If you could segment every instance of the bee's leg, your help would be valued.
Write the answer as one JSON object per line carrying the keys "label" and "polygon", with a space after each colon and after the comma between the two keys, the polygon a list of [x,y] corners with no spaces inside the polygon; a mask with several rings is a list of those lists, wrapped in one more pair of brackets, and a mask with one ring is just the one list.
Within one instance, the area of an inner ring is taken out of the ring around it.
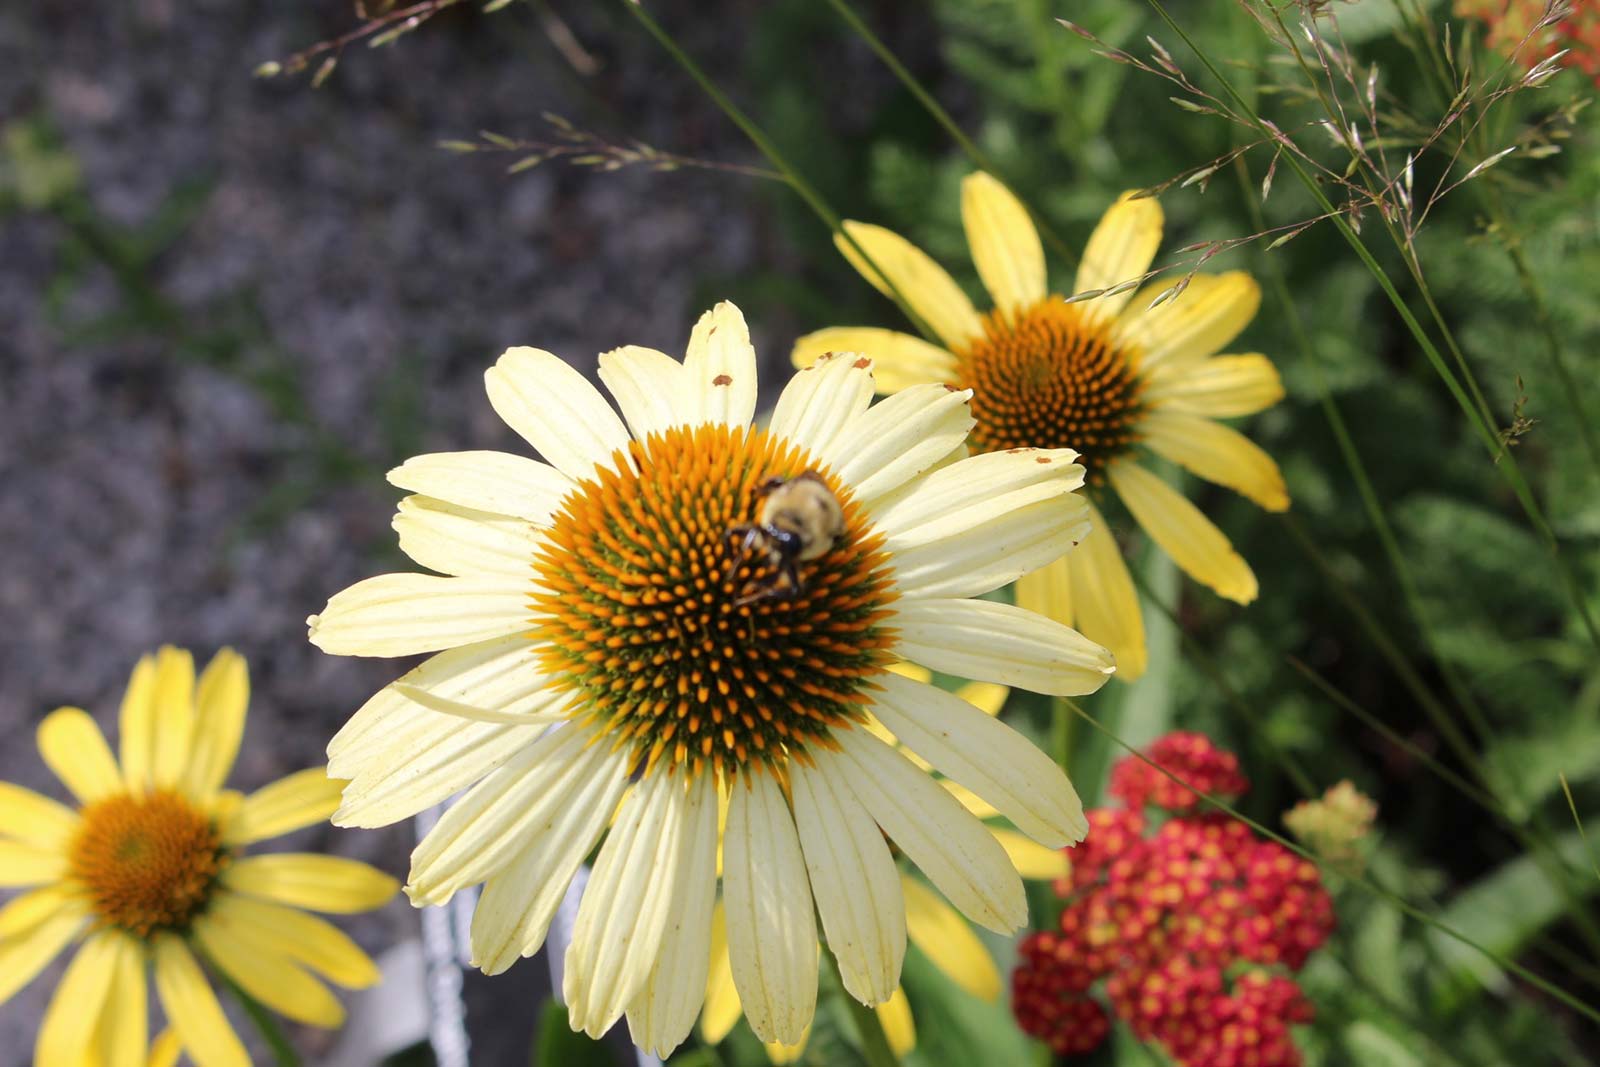
{"label": "bee's leg", "polygon": [[795,600],[804,589],[794,559],[785,557],[779,566],[779,581],[774,584],[769,593],[771,600],[790,601]]}
{"label": "bee's leg", "polygon": [[782,475],[774,475],[763,480],[756,489],[757,499],[763,498],[790,480]]}

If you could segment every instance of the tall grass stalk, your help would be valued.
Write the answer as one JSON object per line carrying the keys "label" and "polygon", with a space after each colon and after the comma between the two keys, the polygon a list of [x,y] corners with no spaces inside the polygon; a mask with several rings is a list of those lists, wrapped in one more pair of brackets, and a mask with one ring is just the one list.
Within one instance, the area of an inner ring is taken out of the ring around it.
{"label": "tall grass stalk", "polygon": [[[1366,244],[1327,195],[1320,182],[1304,167],[1294,151],[1284,151],[1281,157],[1373,277],[1468,420],[1469,426],[1482,442],[1494,466],[1506,480],[1548,552],[1596,649],[1600,651],[1600,628],[1593,619],[1578,578],[1561,552],[1557,538],[1510,448],[1502,443],[1492,423],[1447,363],[1444,356]],[[1169,12],[1162,0],[1147,0],[1152,9],[1195,55],[1228,96],[1241,117],[1269,143],[1281,144],[1285,136],[1260,116],[1213,59]],[[1418,275],[1417,281],[1446,346],[1459,353],[1453,334],[1438,314],[1425,278]],[[1396,241],[1405,259],[1404,241]]]}

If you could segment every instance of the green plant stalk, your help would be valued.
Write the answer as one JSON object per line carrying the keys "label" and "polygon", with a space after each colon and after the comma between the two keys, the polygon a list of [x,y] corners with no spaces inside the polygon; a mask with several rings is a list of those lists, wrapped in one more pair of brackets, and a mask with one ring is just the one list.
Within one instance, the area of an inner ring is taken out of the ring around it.
{"label": "green plant stalk", "polygon": [[[1514,236],[1509,210],[1505,206],[1493,177],[1473,184],[1474,188],[1493,225],[1502,235],[1501,245],[1508,257],[1530,304],[1550,362],[1561,384],[1563,396],[1571,408],[1592,465],[1600,474],[1600,432],[1585,411],[1580,388],[1566,358],[1564,344],[1551,313],[1541,284],[1521,248],[1520,239]],[[1434,89],[1444,95],[1438,100],[1443,105],[1454,92],[1446,60],[1440,53],[1436,36],[1429,32],[1424,10],[1396,1],[1395,6],[1405,24],[1409,48],[1421,63],[1425,53],[1430,71],[1435,76]],[[1481,127],[1469,124],[1465,138],[1479,157],[1487,157]]]}
{"label": "green plant stalk", "polygon": [[[1505,460],[1494,464],[1509,484],[1560,573],[1596,648],[1600,651],[1600,631],[1590,613],[1575,575],[1560,552],[1558,541],[1513,454],[1501,444],[1491,422],[1486,421],[1430,337],[1359,235],[1335,208],[1318,183],[1293,152],[1283,152],[1284,159],[1376,281],[1467,418],[1470,426],[1483,443],[1491,460]],[[1146,0],[1165,23],[1199,59],[1261,135],[1276,144],[1280,135],[1264,123],[1240,92],[1174,18],[1160,0]],[[1453,348],[1455,340],[1441,320],[1436,323]]]}
{"label": "green plant stalk", "polygon": [[300,1067],[301,1060],[276,1019],[270,1012],[226,975],[218,971],[216,975],[219,981],[245,1012],[271,1050],[278,1067]]}
{"label": "green plant stalk", "polygon": [[899,1067],[899,1062],[890,1045],[886,1033],[875,1009],[861,1003],[843,989],[842,982],[838,987],[838,995],[847,1006],[857,1029],[861,1042],[861,1051],[868,1067]]}
{"label": "green plant stalk", "polygon": [[939,345],[943,343],[914,309],[888,273],[882,270],[868,253],[844,227],[842,219],[827,203],[816,189],[791,165],[764,131],[739,108],[710,78],[703,70],[645,10],[643,5],[632,0],[621,0],[622,5],[713,101],[779,173],[782,179],[833,233],[845,241],[878,275],[888,288],[890,297],[924,337]]}
{"label": "green plant stalk", "polygon": [[[904,65],[895,54],[865,23],[846,0],[827,0],[830,6],[869,47],[935,121],[979,168],[1002,181],[999,170],[989,156],[968,136],[922,83]],[[1076,254],[1037,211],[1028,210],[1040,234],[1055,253],[1070,263],[1076,262]]]}
{"label": "green plant stalk", "polygon": [[1339,875],[1352,884],[1391,903],[1409,917],[1479,953],[1500,968],[1514,975],[1594,1022],[1600,1023],[1600,1010],[1592,1006],[1522,965],[1499,954],[1364,875],[1356,876],[1335,869],[1307,849],[1250,818],[1231,805],[1193,786],[1168,769],[1160,766],[1102,726],[1075,702],[1067,698],[1060,698],[1072,712],[1138,760],[1184,788],[1206,803],[1325,871]]}

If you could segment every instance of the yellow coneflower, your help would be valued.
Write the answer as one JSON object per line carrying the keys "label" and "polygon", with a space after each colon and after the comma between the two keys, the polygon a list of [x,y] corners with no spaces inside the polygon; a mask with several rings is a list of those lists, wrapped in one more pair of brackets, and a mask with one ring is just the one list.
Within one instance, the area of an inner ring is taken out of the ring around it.
{"label": "yellow coneflower", "polygon": [[[814,1014],[819,916],[849,993],[871,1005],[892,997],[905,945],[904,900],[886,835],[974,921],[1008,932],[1026,920],[1023,887],[1002,846],[944,788],[864,727],[870,712],[912,749],[1052,848],[1086,832],[1080,802],[1060,769],[1021,736],[953,695],[886,671],[899,658],[973,678],[1061,694],[1095,691],[1112,671],[1110,654],[1061,624],[1011,606],[974,598],[1056,558],[1086,532],[1080,469],[1071,450],[1020,450],[952,461],[971,424],[966,392],[929,385],[874,406],[870,359],[833,356],[789,381],[766,428],[755,429],[756,361],[742,314],[724,302],[697,323],[684,361],[632,346],[600,356],[600,375],[618,401],[621,417],[578,372],[547,351],[513,348],[485,375],[491,405],[548,463],[490,451],[417,456],[390,474],[406,490],[396,521],[402,549],[441,576],[390,573],[340,591],[310,623],[312,640],[329,653],[388,656],[440,653],[368,702],[330,744],[330,767],[352,780],[335,823],[386,825],[472,786],[415,851],[407,890],[416,904],[441,903],[462,887],[485,882],[471,928],[475,962],[491,974],[538,949],[573,873],[604,834],[566,957],[564,992],[573,1025],[597,1036],[626,1014],[635,1043],[664,1055],[684,1040],[700,1010],[706,982],[719,849],[731,971],[752,1028],[766,1041],[797,1043]],[[796,514],[765,516],[783,528],[758,530],[770,492]],[[729,794],[726,832],[718,833],[718,792]]]}
{"label": "yellow coneflower", "polygon": [[[906,936],[936,967],[962,989],[983,1000],[996,1002],[1002,994],[1002,977],[991,956],[960,914],[918,879],[902,871],[901,888],[906,904]],[[721,905],[714,916],[712,961],[700,1027],[701,1038],[711,1044],[721,1043],[743,1012],[732,978]],[[1053,881],[1067,876],[1070,866],[1064,850],[1045,847],[1011,829],[990,825],[989,831],[1005,850],[1023,878]],[[904,991],[897,988],[893,996],[875,1008],[889,1045],[898,1058],[908,1054],[916,1045],[915,1021]],[[955,694],[992,716],[1000,713],[1009,689],[992,683],[974,682],[961,687]],[[999,811],[950,779],[939,780],[976,818],[999,819]],[[804,1053],[805,1041],[792,1045],[769,1044],[766,1050],[773,1064],[793,1063]],[[923,683],[930,681],[929,671],[904,662],[890,668],[897,673]],[[866,726],[890,744],[897,740],[873,719]],[[901,752],[925,770],[933,769],[912,752]]]}
{"label": "yellow coneflower", "polygon": [[[349,988],[369,987],[380,977],[373,961],[335,927],[301,909],[347,914],[379,907],[397,891],[394,879],[354,860],[312,854],[244,854],[250,845],[325,820],[337,804],[341,785],[319,768],[299,772],[245,796],[223,787],[240,745],[248,699],[247,666],[230,650],[219,652],[196,681],[190,653],[167,647],[136,665],[120,710],[120,767],[91,716],[78,708],[58,708],[38,728],[41,756],[79,802],[77,810],[18,786],[0,781],[0,885],[28,889],[0,910],[0,1003],[11,996],[71,943],[82,940],[43,1018],[35,1052],[36,1067],[90,1063],[105,1067],[174,1063],[180,1046],[199,1067],[248,1067],[249,1057],[221,1010],[197,958],[202,958],[260,1003],[292,1019],[325,1028],[341,1025],[344,1009],[322,980]],[[153,968],[157,994],[173,1031],[150,1047],[147,1043],[147,969]]]}
{"label": "yellow coneflower", "polygon": [[[879,388],[889,392],[934,381],[972,390],[973,448],[987,452],[1023,446],[1076,449],[1093,485],[1110,484],[1139,525],[1186,573],[1225,597],[1246,604],[1257,596],[1256,577],[1228,540],[1194,505],[1139,463],[1140,446],[1277,512],[1290,502],[1275,461],[1245,437],[1217,420],[1256,413],[1281,399],[1283,388],[1273,364],[1261,353],[1218,355],[1255,316],[1260,289],[1247,273],[1196,274],[1180,292],[1157,302],[1171,286],[1158,282],[1134,292],[1130,282],[1146,275],[1160,242],[1164,218],[1157,201],[1125,194],[1107,211],[1091,237],[1076,275],[1075,293],[1099,295],[1069,303],[1048,289],[1043,248],[1025,208],[997,180],[978,172],[963,183],[962,216],[973,261],[996,306],[981,316],[955,281],[929,257],[897,234],[879,227],[848,221],[844,228],[877,267],[876,271],[842,237],[837,243],[849,262],[881,291],[898,293],[943,345],[887,329],[835,327],[808,334],[794,346],[794,363],[805,367],[828,350],[859,350],[874,358]],[[1133,583],[1116,542],[1098,513],[1081,548],[1019,581],[1017,603],[1073,626],[1115,652],[1120,678],[1129,682],[1143,673],[1146,660],[1144,631]]]}

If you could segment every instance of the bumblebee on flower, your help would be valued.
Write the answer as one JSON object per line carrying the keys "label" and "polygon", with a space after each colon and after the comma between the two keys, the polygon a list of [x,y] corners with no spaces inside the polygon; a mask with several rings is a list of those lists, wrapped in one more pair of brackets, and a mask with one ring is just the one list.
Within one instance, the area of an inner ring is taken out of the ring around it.
{"label": "bumblebee on flower", "polygon": [[[1251,321],[1259,304],[1259,287],[1246,273],[1197,274],[1175,295],[1166,281],[1132,290],[1149,269],[1161,239],[1164,216],[1156,200],[1125,194],[1107,211],[1088,241],[1075,278],[1075,302],[1049,290],[1042,245],[1026,210],[997,180],[980,172],[963,181],[962,216],[975,267],[996,306],[982,315],[947,272],[904,238],[880,227],[849,221],[837,245],[853,266],[880,291],[903,299],[938,342],[883,328],[832,327],[802,337],[793,350],[794,363],[804,367],[829,350],[858,350],[874,358],[878,386],[887,393],[936,381],[972,391],[973,449],[992,452],[1015,447],[1071,448],[1079,453],[1090,485],[1113,489],[1140,527],[1190,576],[1226,598],[1247,604],[1257,596],[1256,577],[1225,536],[1199,509],[1138,462],[1143,448],[1277,512],[1290,502],[1275,461],[1247,438],[1218,421],[1259,412],[1284,396],[1272,362],[1259,353],[1220,354]],[[1092,506],[1092,527],[1083,546],[1017,582],[1017,603],[1071,625],[1116,654],[1119,678],[1131,682],[1146,668],[1146,648],[1139,606],[1126,564],[1103,518]]]}
{"label": "bumblebee on flower", "polygon": [[1082,805],[1060,768],[1019,735],[962,698],[887,669],[900,658],[981,681],[1065,695],[1095,691],[1114,669],[1110,653],[1061,624],[1012,606],[976,598],[1063,554],[1087,532],[1081,468],[1070,449],[1028,449],[950,461],[972,425],[967,392],[930,384],[874,405],[872,360],[831,354],[787,383],[765,428],[755,428],[756,358],[742,314],[725,302],[700,318],[683,360],[633,345],[601,355],[598,370],[621,415],[569,364],[541,349],[511,348],[485,376],[490,405],[545,461],[493,451],[416,456],[390,474],[408,496],[394,521],[403,551],[438,575],[382,574],[339,592],[310,623],[312,641],[331,654],[435,656],[359,709],[329,747],[331,768],[350,779],[336,824],[385,826],[468,789],[414,852],[407,891],[416,904],[441,904],[461,889],[484,882],[470,933],[475,962],[491,974],[538,950],[574,872],[600,842],[566,957],[564,990],[573,1026],[598,1036],[625,1015],[636,1044],[665,1056],[687,1036],[705,1000],[719,882],[731,978],[751,1028],[766,1042],[798,1044],[814,1015],[820,922],[847,991],[865,1004],[886,1004],[896,990],[907,934],[901,877],[885,836],[973,921],[1009,933],[1027,917],[1021,880],[1004,847],[947,789],[870,729],[876,724],[1051,849],[1082,838]]}

